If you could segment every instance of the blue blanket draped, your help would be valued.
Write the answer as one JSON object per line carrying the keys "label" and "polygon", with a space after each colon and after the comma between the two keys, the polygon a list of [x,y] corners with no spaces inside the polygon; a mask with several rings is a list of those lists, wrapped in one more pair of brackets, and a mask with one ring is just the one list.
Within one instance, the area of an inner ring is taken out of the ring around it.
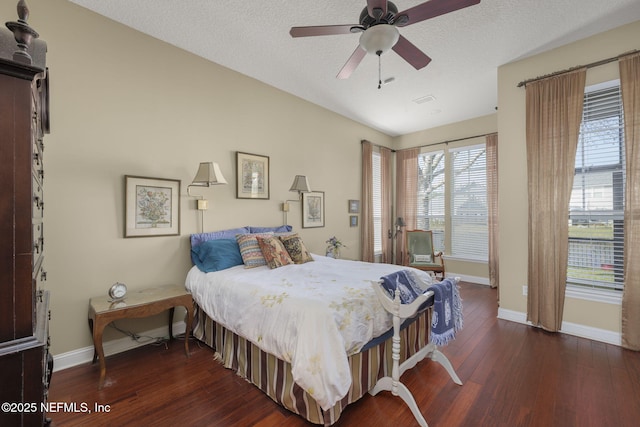
{"label": "blue blanket draped", "polygon": [[434,284],[428,290],[434,291],[434,300],[431,330],[431,342],[439,346],[447,345],[451,340],[455,339],[455,335],[463,326],[462,303],[459,293],[457,284],[455,280],[450,278],[446,278],[442,282]]}
{"label": "blue blanket draped", "polygon": [[[456,281],[450,278],[446,278],[441,282],[433,284],[426,289],[434,292],[431,332],[431,342],[439,346],[445,345],[455,338],[455,333],[463,328],[462,303]],[[400,290],[400,299],[402,304],[409,304],[426,291],[420,288],[412,270],[401,270],[381,277],[381,284],[391,298],[395,298],[395,289]]]}
{"label": "blue blanket draped", "polygon": [[382,277],[381,276],[382,285],[389,295],[391,299],[395,298],[395,291],[397,288],[400,292],[400,299],[402,304],[408,304],[414,301],[420,294],[424,293],[424,290],[420,288],[411,270],[400,270]]}

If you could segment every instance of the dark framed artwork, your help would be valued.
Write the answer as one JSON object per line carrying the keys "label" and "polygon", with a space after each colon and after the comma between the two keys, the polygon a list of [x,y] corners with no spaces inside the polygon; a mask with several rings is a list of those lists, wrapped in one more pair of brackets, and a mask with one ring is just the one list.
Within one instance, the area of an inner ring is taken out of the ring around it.
{"label": "dark framed artwork", "polygon": [[325,223],[324,202],[324,192],[320,191],[314,191],[310,192],[306,192],[302,193],[302,228],[307,228],[324,227]]}
{"label": "dark framed artwork", "polygon": [[240,152],[236,152],[237,174],[237,190],[236,197],[240,199],[270,199],[270,184],[269,157],[260,155]]}
{"label": "dark framed artwork", "polygon": [[351,213],[359,213],[360,211],[360,201],[358,200],[349,200],[348,203],[348,212]]}
{"label": "dark framed artwork", "polygon": [[134,176],[126,175],[125,180],[125,222],[124,237],[172,236],[180,234],[180,180]]}
{"label": "dark framed artwork", "polygon": [[358,225],[358,216],[354,215],[353,215],[349,217],[350,227],[357,227]]}

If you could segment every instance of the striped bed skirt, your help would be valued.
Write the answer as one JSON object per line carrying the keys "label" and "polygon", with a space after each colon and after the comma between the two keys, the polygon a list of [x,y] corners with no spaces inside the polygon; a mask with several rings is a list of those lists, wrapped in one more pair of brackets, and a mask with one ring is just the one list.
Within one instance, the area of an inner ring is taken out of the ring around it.
{"label": "striped bed skirt", "polygon": [[[193,332],[193,336],[215,350],[216,358],[226,368],[234,370],[237,374],[255,385],[273,400],[290,411],[299,415],[312,423],[328,426],[334,424],[339,418],[346,406],[358,400],[367,392],[374,387],[378,379],[391,375],[392,365],[392,339],[390,338],[364,351],[351,355],[349,361],[353,383],[348,393],[329,410],[323,410],[313,398],[293,381],[290,364],[269,353],[263,351],[253,343],[227,329],[210,318],[196,304]],[[400,364],[429,343],[431,309],[422,312],[414,321],[401,331],[401,347]]]}

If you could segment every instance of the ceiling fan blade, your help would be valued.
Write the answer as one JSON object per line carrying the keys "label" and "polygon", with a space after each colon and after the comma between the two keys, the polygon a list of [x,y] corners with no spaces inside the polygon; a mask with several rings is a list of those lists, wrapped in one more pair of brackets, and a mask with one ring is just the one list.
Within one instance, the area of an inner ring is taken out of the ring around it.
{"label": "ceiling fan blade", "polygon": [[289,34],[293,37],[297,37],[320,36],[329,35],[350,34],[352,28],[360,26],[356,24],[352,24],[350,25],[338,25],[316,26],[292,27]]}
{"label": "ceiling fan blade", "polygon": [[424,53],[415,46],[404,37],[401,34],[397,42],[392,49],[416,69],[418,70],[423,68],[431,62],[431,58]]}
{"label": "ceiling fan blade", "polygon": [[[458,10],[464,8],[480,3],[480,0],[431,0],[396,14],[396,26],[406,26]],[[402,16],[406,16],[406,18],[399,18]]]}
{"label": "ceiling fan blade", "polygon": [[[378,19],[383,16],[387,13],[387,0],[367,0],[367,5],[368,13],[370,17]],[[382,12],[379,17],[375,15],[374,9],[380,9]]]}
{"label": "ceiling fan blade", "polygon": [[367,52],[358,45],[357,47],[348,60],[342,68],[336,77],[339,79],[346,79],[350,77],[350,76],[365,56]]}

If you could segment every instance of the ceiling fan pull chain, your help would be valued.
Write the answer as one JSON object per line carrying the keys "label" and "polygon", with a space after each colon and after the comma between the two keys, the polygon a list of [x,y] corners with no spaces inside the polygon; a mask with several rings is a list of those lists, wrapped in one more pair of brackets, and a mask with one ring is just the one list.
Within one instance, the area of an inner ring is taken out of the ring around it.
{"label": "ceiling fan pull chain", "polygon": [[377,53],[379,65],[378,69],[379,73],[379,80],[378,89],[381,89],[382,84],[381,75],[381,51],[378,51]]}

